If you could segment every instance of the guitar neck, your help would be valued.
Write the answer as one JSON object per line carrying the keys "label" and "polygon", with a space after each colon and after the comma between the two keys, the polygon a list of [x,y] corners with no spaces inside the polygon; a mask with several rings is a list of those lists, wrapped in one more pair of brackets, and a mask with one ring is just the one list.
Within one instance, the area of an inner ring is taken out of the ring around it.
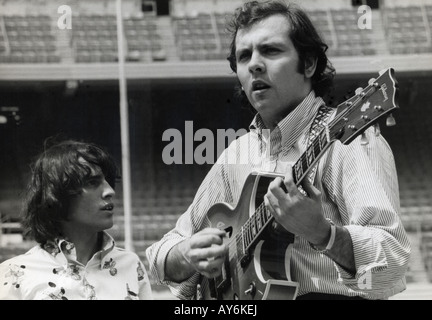
{"label": "guitar neck", "polygon": [[325,126],[311,143],[293,166],[293,179],[297,186],[299,186],[303,180],[308,174],[313,166],[315,165],[325,152],[332,143],[330,136],[329,130],[327,126]]}

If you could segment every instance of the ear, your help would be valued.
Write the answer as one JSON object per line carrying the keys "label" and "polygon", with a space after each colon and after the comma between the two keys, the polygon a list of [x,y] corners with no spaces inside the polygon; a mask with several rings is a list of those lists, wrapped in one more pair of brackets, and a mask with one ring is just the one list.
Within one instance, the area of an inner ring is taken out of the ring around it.
{"label": "ear", "polygon": [[307,56],[305,60],[305,64],[304,73],[305,77],[311,79],[314,74],[316,69],[317,63],[317,57]]}

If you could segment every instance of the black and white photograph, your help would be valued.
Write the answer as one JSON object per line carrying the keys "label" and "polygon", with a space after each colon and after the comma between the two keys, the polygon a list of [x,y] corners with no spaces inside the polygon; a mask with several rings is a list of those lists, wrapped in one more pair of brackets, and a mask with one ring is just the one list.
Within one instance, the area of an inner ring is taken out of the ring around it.
{"label": "black and white photograph", "polygon": [[432,0],[85,0],[0,0],[0,300],[168,300],[161,317],[262,316],[268,309],[260,300],[432,300]]}

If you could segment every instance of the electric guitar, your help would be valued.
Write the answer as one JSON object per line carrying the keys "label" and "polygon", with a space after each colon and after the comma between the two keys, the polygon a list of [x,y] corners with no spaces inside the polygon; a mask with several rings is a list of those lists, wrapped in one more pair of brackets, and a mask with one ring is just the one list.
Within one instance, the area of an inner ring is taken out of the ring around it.
{"label": "electric guitar", "polygon": [[[265,207],[263,198],[267,191],[269,183],[281,174],[253,172],[248,176],[242,190],[239,202],[235,208],[226,203],[218,203],[212,206],[207,213],[211,226],[225,230],[229,236],[223,240],[227,243],[229,250],[222,268],[222,274],[216,278],[203,280],[200,286],[202,299],[243,300],[252,300],[277,299],[292,300],[296,298],[299,284],[291,279],[291,274],[289,267],[294,235],[290,233],[277,224],[270,212]],[[361,135],[364,140],[363,132],[374,124],[378,131],[378,120],[387,114],[387,126],[395,125],[392,111],[398,108],[398,88],[393,69],[389,68],[380,72],[380,76],[376,79],[370,79],[367,88],[357,90],[355,95],[338,106],[334,117],[317,135],[310,145],[293,166],[293,175],[294,181],[298,187],[303,180],[334,141],[339,140],[344,144],[348,144]]]}

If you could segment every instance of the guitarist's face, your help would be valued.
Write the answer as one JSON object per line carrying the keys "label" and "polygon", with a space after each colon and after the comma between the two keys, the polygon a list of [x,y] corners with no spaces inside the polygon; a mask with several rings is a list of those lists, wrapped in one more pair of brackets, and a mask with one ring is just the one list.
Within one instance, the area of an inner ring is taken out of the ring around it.
{"label": "guitarist's face", "polygon": [[311,90],[310,68],[305,68],[305,74],[299,72],[299,56],[289,36],[291,26],[287,18],[281,15],[272,15],[246,28],[238,30],[236,38],[236,49],[237,75],[246,95],[254,108],[259,112],[267,126],[271,129],[300,103],[308,94]]}

